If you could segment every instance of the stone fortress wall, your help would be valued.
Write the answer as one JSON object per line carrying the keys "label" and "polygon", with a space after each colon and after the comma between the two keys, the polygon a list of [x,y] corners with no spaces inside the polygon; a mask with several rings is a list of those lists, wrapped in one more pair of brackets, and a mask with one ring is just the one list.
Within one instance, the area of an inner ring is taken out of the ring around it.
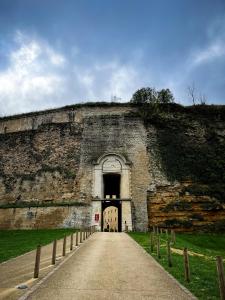
{"label": "stone fortress wall", "polygon": [[[0,228],[43,228],[66,227],[81,227],[93,225],[93,172],[95,164],[100,157],[108,153],[116,153],[131,163],[130,171],[131,225],[128,225],[134,230],[146,230],[148,225],[175,226],[190,230],[195,226],[208,225],[225,220],[225,207],[221,204],[211,210],[203,209],[201,205],[191,205],[194,203],[215,202],[214,198],[210,196],[196,200],[196,196],[181,193],[183,185],[189,184],[170,179],[163,168],[158,147],[158,127],[154,124],[147,124],[137,115],[137,108],[126,104],[118,104],[112,105],[101,104],[97,105],[76,105],[53,110],[8,117],[0,118]],[[189,203],[189,205],[173,205],[175,201]],[[191,217],[193,222],[187,222]]]}

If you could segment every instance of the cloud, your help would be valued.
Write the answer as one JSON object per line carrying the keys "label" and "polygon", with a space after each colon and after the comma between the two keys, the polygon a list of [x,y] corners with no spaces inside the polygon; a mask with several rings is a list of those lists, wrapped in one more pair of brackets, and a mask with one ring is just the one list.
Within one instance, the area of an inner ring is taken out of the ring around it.
{"label": "cloud", "polygon": [[95,63],[91,66],[79,67],[79,74],[75,74],[75,78],[77,78],[77,82],[79,86],[79,93],[87,96],[93,101],[104,101],[110,100],[115,96],[122,99],[122,101],[129,101],[133,92],[140,87],[140,75],[138,70],[134,66],[130,65],[122,65],[116,60],[109,63],[108,62]]}
{"label": "cloud", "polygon": [[198,49],[197,48],[191,56],[192,63],[192,67],[198,66],[204,64],[212,62],[218,59],[225,58],[225,23],[224,18],[218,18],[211,23],[208,28],[207,31],[208,38],[209,40],[205,47]]}
{"label": "cloud", "polygon": [[216,40],[214,41],[204,49],[202,49],[195,54],[193,58],[193,64],[195,65],[199,65],[205,63],[207,63],[219,58],[224,57],[225,57],[225,40]]}
{"label": "cloud", "polygon": [[[1,114],[10,114],[39,109],[39,107],[44,108],[55,104],[51,101],[54,95],[60,94],[62,85],[64,80],[62,76],[58,73],[58,68],[65,64],[65,60],[63,56],[57,53],[46,44],[33,40],[26,41],[28,40],[20,33],[16,33],[16,38],[17,48],[9,53],[9,63],[7,69],[0,72],[0,94]],[[47,97],[51,100],[46,103],[45,100]]]}
{"label": "cloud", "polygon": [[224,103],[224,84],[223,77],[224,79],[225,47],[225,16],[214,19],[205,29],[204,36],[205,44],[191,44],[186,56],[184,56],[180,64],[175,66],[172,73],[165,82],[164,86],[169,87],[174,93],[176,100],[184,105],[192,105],[192,101],[188,92],[188,86],[195,84],[198,95],[206,95],[207,103]]}
{"label": "cloud", "polygon": [[45,41],[32,37],[27,36],[18,30],[15,35],[15,40],[16,46],[8,52],[8,62],[7,66],[4,70],[0,70],[0,115],[6,115],[49,108],[74,103],[74,99],[80,101],[110,101],[112,96],[116,96],[120,98],[124,101],[128,101],[135,90],[143,85],[144,80],[143,71],[141,76],[141,71],[136,67],[134,59],[131,63],[121,64],[118,58],[110,61],[95,61],[87,63],[79,63],[79,57],[80,51],[78,47],[73,47],[71,56],[67,56],[56,50]]}

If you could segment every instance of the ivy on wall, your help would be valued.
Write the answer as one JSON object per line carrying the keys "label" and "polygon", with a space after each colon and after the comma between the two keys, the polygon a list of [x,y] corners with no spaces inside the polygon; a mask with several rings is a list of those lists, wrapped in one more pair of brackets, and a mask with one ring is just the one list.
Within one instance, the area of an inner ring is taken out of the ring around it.
{"label": "ivy on wall", "polygon": [[155,107],[148,105],[139,106],[138,115],[142,118],[147,129],[153,125],[156,129],[156,137],[159,160],[163,171],[171,182],[176,181],[190,181],[194,183],[193,188],[189,187],[190,194],[196,195],[200,194],[215,197],[221,202],[225,202],[225,106],[207,105],[198,105],[189,107],[185,107],[175,104],[159,105]]}

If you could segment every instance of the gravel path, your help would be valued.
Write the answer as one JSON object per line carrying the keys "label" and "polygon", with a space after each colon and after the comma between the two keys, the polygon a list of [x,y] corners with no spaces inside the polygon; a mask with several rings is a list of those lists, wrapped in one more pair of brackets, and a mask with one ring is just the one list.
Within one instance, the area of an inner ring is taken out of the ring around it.
{"label": "gravel path", "polygon": [[[34,268],[34,264],[35,260],[36,250],[32,251],[0,264],[0,300],[15,300],[26,292],[26,290],[20,290],[15,287],[21,285],[27,285],[29,288],[45,277],[48,273],[54,269],[54,266],[51,265],[52,243],[41,248],[41,257],[40,272],[39,279],[33,279]],[[63,239],[57,241],[57,264],[59,264],[62,259],[62,251]],[[69,239],[68,237],[67,248],[67,253],[70,253],[69,246]]]}

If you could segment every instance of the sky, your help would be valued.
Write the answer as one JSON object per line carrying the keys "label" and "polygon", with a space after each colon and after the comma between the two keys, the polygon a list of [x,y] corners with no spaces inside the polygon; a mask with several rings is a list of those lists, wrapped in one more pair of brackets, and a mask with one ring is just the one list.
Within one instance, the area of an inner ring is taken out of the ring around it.
{"label": "sky", "polygon": [[0,0],[0,116],[58,107],[76,103],[92,101],[129,101],[135,91],[143,87],[153,87],[157,89],[169,88],[174,95],[176,102],[185,105],[191,105],[192,101],[188,92],[188,87],[194,87],[196,99],[204,97],[208,104],[225,104],[225,0],[87,0]]}

